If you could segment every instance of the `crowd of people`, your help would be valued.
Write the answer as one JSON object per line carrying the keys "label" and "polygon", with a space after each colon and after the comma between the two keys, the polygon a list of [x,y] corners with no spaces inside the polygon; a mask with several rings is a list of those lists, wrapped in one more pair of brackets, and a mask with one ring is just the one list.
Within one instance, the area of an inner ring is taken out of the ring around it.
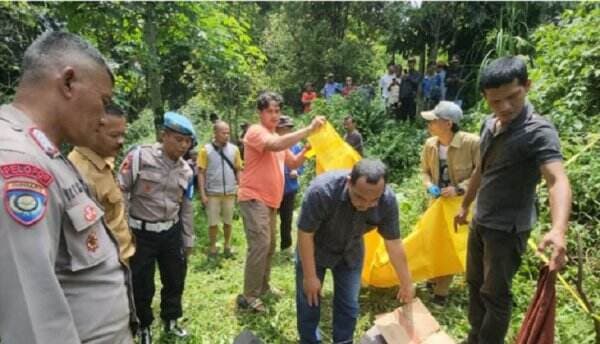
{"label": "crowd of people", "polygon": [[[259,122],[248,126],[243,139],[243,154],[230,140],[229,124],[214,118],[212,140],[201,147],[195,160],[197,172],[184,158],[198,142],[194,127],[188,118],[176,112],[166,112],[159,142],[132,147],[115,173],[115,158],[124,144],[126,114],[111,101],[115,77],[97,49],[77,35],[63,32],[47,32],[38,37],[25,52],[21,78],[13,102],[0,107],[0,172],[4,206],[0,221],[0,337],[3,343],[133,343],[136,335],[143,344],[152,343],[154,276],[157,263],[161,279],[160,316],[166,333],[180,338],[190,335],[177,321],[183,316],[182,301],[188,257],[194,252],[196,235],[205,231],[194,227],[192,201],[195,196],[204,204],[208,215],[209,260],[218,256],[219,225],[224,229],[223,256],[236,255],[231,243],[233,209],[239,205],[247,244],[242,291],[236,298],[238,308],[264,314],[264,296],[282,292],[270,283],[272,259],[277,246],[277,212],[281,213],[280,250],[294,256],[295,296],[300,343],[319,343],[322,339],[319,328],[322,285],[327,269],[333,274],[333,342],[352,343],[359,312],[359,297],[363,250],[362,235],[377,225],[400,283],[397,299],[410,303],[415,294],[400,234],[398,205],[387,176],[387,166],[378,159],[362,158],[351,170],[329,171],[314,178],[303,195],[297,225],[297,250],[292,252],[292,221],[298,182],[310,145],[299,143],[326,123],[325,117],[315,116],[308,126],[296,129],[292,118],[281,115],[282,98],[275,92],[262,92],[257,99]],[[423,81],[410,59],[406,73],[392,64],[382,79],[382,97],[400,102],[393,109],[407,118],[415,115],[415,93],[423,87],[434,100],[432,109],[421,113],[432,136],[424,143],[421,168],[424,188],[432,197],[462,197],[462,204],[454,222],[466,225],[471,202],[477,202],[468,240],[467,272],[470,332],[466,343],[503,343],[512,313],[511,282],[519,266],[526,242],[535,221],[535,187],[541,178],[547,181],[553,225],[540,244],[540,248],[552,247],[551,271],[565,266],[567,229],[571,200],[570,186],[564,170],[557,131],[549,121],[537,114],[526,97],[530,87],[526,65],[520,58],[507,57],[495,60],[481,73],[481,93],[493,112],[484,122],[479,136],[461,131],[460,122],[463,114],[455,87],[463,82],[455,68],[445,72],[444,82],[438,84],[432,65]],[[436,303],[444,305],[453,276],[442,276],[430,281]],[[351,116],[344,118],[345,140],[362,155],[363,142]],[[327,97],[339,91],[330,74],[321,94]],[[306,109],[316,94],[309,83],[302,97]],[[66,142],[74,147],[66,159],[58,148]],[[354,90],[351,77],[339,92],[348,94]]]}

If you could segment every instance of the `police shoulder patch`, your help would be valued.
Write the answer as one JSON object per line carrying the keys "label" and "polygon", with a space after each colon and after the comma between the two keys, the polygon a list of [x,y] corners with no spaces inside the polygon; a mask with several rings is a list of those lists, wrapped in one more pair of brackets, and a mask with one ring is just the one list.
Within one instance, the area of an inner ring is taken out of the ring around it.
{"label": "police shoulder patch", "polygon": [[7,181],[4,186],[4,203],[7,213],[17,222],[29,228],[43,218],[46,212],[48,200],[48,196],[47,189],[42,185],[34,181],[28,181],[20,180],[18,181]]}

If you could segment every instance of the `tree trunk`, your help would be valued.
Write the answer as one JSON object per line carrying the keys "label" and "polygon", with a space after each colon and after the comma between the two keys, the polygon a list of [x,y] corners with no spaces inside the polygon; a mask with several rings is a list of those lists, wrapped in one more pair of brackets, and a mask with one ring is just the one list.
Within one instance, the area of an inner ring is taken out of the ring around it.
{"label": "tree trunk", "polygon": [[161,82],[160,77],[160,67],[156,44],[158,31],[157,30],[155,12],[156,3],[145,3],[143,39],[146,46],[145,67],[146,81],[150,99],[150,107],[153,113],[156,138],[159,140],[161,128],[162,128],[164,107],[160,87]]}

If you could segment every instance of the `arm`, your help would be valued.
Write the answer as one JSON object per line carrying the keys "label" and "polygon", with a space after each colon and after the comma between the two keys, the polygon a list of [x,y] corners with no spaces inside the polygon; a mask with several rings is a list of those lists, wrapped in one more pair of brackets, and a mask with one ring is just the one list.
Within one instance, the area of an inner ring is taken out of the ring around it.
{"label": "arm", "polygon": [[300,168],[306,159],[304,154],[310,149],[305,146],[299,153],[295,154],[289,150],[286,151],[285,161],[285,165],[290,169],[292,170]]}
{"label": "arm", "polygon": [[206,186],[206,170],[203,168],[198,167],[198,171],[199,191],[199,197],[202,203],[206,206],[207,202],[208,204],[208,199],[206,193],[205,184]]}
{"label": "arm", "polygon": [[298,229],[298,251],[302,267],[303,277],[303,284],[304,292],[308,301],[309,306],[318,306],[321,295],[321,282],[316,273],[316,265],[314,255],[314,233],[311,233]]}
{"label": "arm", "polygon": [[396,239],[394,240],[385,240],[384,243],[394,269],[400,281],[400,289],[397,295],[397,298],[402,300],[407,303],[411,303],[413,298],[414,291],[405,253],[401,239]]}
{"label": "arm", "polygon": [[310,133],[319,128],[325,123],[325,118],[322,116],[316,116],[312,121],[310,125],[306,127],[285,135],[280,136],[278,135],[271,135],[266,139],[264,147],[265,150],[274,151],[281,151],[289,148],[301,140],[309,135]]}
{"label": "arm", "polygon": [[[477,141],[472,142],[470,149],[471,151],[471,156],[473,157],[472,164],[475,169],[480,162],[480,154],[479,139],[475,140]],[[459,187],[466,191],[468,188],[471,178],[467,178],[458,184]]]}
{"label": "arm", "polygon": [[469,208],[475,197],[479,188],[481,179],[481,168],[480,164],[478,164],[470,178],[469,185],[462,202],[458,213],[454,219],[454,227],[456,231],[459,225],[464,225],[468,223],[467,218],[469,212]]}
{"label": "arm", "polygon": [[184,195],[180,211],[180,215],[183,229],[182,234],[183,242],[183,246],[186,251],[186,255],[190,254],[194,244],[195,237],[193,217],[193,210],[192,199]]}
{"label": "arm", "polygon": [[[4,208],[0,216],[0,331],[3,343],[41,343],[56,344],[61,343],[74,344],[81,343],[67,299],[54,270],[55,264],[54,258],[58,249],[61,229],[60,225],[62,217],[66,215],[58,205],[62,203],[59,196],[61,191],[54,181],[49,186],[38,190],[44,189],[47,193],[44,212],[37,223],[25,225],[17,221]],[[1,152],[0,159],[4,161],[16,161],[26,164],[25,155]],[[0,178],[0,191],[5,198],[5,178]],[[30,164],[47,172],[38,163],[31,161]],[[27,192],[21,189],[21,193]],[[4,205],[10,209],[10,205]]]}
{"label": "arm", "polygon": [[424,185],[426,189],[430,187],[430,186],[434,184],[431,176],[430,169],[426,160],[426,151],[427,147],[425,144],[424,146],[421,153],[421,159],[420,163],[421,171],[421,175],[423,182]]}
{"label": "arm", "polygon": [[548,186],[549,193],[550,209],[552,221],[552,225],[551,229],[543,238],[538,247],[540,252],[550,246],[553,248],[549,266],[550,270],[553,271],[562,268],[566,263],[566,234],[568,227],[569,216],[571,211],[572,195],[569,181],[562,162],[557,160],[541,165],[540,170]]}

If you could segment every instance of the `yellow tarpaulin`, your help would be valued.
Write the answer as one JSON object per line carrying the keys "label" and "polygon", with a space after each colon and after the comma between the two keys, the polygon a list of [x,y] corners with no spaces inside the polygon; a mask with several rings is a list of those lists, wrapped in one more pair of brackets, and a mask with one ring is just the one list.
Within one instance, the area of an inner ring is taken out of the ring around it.
{"label": "yellow tarpaulin", "polygon": [[[439,276],[465,272],[467,226],[463,226],[455,233],[453,227],[453,218],[457,213],[462,197],[453,198],[441,198],[435,201],[423,215],[417,224],[414,230],[403,242],[407,257],[410,272],[414,281],[420,281]],[[312,148],[307,154],[307,158],[316,154],[316,162],[317,174],[327,171],[338,169],[349,169],[362,158],[355,150],[344,141],[330,124],[326,123],[322,128],[307,138]],[[386,251],[383,240],[375,230],[364,235],[365,251],[362,279],[363,284],[378,287],[391,287],[399,283]]]}
{"label": "yellow tarpaulin", "polygon": [[[460,226],[455,233],[453,226],[453,219],[461,205],[462,197],[455,197],[451,198],[442,198],[435,200],[422,216],[412,232],[403,242],[408,262],[409,270],[414,282],[422,281],[435,277],[465,272],[466,263],[467,226]],[[365,257],[362,274],[362,284],[378,287],[391,287],[399,283],[386,251],[383,240],[375,230],[364,235],[365,251]]]}

